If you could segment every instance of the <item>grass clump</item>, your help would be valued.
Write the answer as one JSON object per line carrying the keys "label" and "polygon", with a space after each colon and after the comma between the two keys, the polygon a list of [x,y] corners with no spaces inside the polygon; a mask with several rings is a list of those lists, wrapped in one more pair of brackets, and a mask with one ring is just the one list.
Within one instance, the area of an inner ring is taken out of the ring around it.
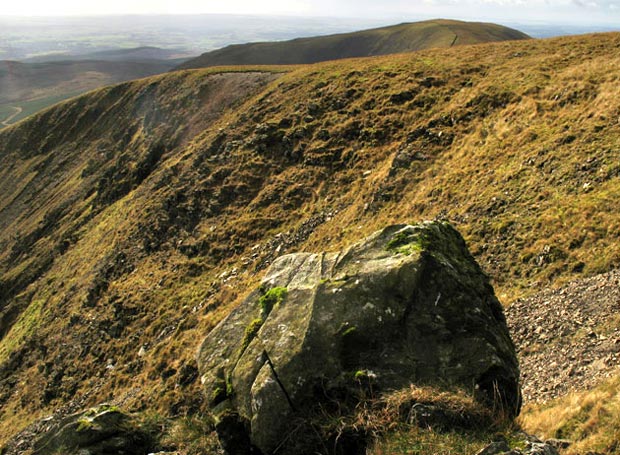
{"label": "grass clump", "polygon": [[525,407],[520,418],[520,422],[525,430],[540,437],[548,438],[552,437],[572,440],[573,444],[563,453],[569,455],[590,452],[613,454],[620,454],[620,377],[616,377],[591,390],[571,394],[543,405],[537,405],[533,404]]}
{"label": "grass clump", "polygon": [[[364,412],[360,415],[368,421],[364,424],[377,436],[367,453],[371,455],[385,455],[414,454],[418,455],[459,454],[475,453],[499,437],[503,437],[509,440],[516,429],[513,423],[495,415],[487,408],[476,401],[472,396],[461,390],[439,390],[433,387],[412,387],[394,392],[386,397],[379,412]],[[417,408],[423,411],[416,414]]]}
{"label": "grass clump", "polygon": [[209,453],[219,453],[219,447],[215,433],[213,420],[209,417],[199,414],[171,419],[165,417],[157,413],[149,413],[139,416],[140,428],[153,437],[155,444],[152,450],[179,453],[186,455],[196,455]]}
{"label": "grass clump", "polygon": [[[333,441],[346,453],[346,446],[363,440],[363,453],[370,455],[409,455],[464,454],[475,453],[485,446],[497,439],[516,440],[517,428],[512,421],[496,415],[488,408],[478,402],[469,394],[459,389],[445,390],[434,387],[412,386],[380,396],[362,400],[351,412],[327,417],[323,413],[315,425],[316,433],[323,435],[325,441]],[[360,370],[354,375],[359,379],[372,374],[371,372]]]}

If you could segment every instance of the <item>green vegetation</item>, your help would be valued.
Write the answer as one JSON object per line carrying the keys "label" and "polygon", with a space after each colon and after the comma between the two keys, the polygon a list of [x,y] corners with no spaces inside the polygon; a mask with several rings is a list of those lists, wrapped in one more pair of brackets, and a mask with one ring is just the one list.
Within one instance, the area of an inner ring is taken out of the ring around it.
{"label": "green vegetation", "polygon": [[42,319],[42,313],[46,300],[40,299],[32,302],[27,307],[20,315],[10,330],[0,341],[0,362],[6,361],[10,354],[18,349],[31,338],[36,334]]}
{"label": "green vegetation", "polygon": [[15,112],[11,107],[22,107],[22,112],[6,123],[13,124],[59,102],[100,87],[128,80],[149,76],[167,71],[174,66],[174,62],[165,61],[129,62],[94,61],[70,61],[39,63],[0,62],[0,86],[11,88],[0,93],[0,129],[6,126],[2,122]]}
{"label": "green vegetation", "polygon": [[527,39],[528,36],[516,30],[488,23],[474,23],[446,20],[432,20],[413,23],[409,23],[357,32],[275,42],[264,42],[234,45],[206,53],[179,66],[179,69],[199,68],[226,65],[244,65],[267,64],[273,65],[314,63],[324,61],[348,58],[383,55],[417,51],[425,49],[457,45],[481,43],[494,41]]}
{"label": "green vegetation", "polygon": [[272,309],[283,302],[287,295],[287,288],[283,287],[275,287],[270,289],[264,294],[260,297],[258,303],[261,310],[261,315],[263,320],[268,316]]}
{"label": "green vegetation", "polygon": [[246,327],[241,345],[240,352],[244,352],[247,347],[250,343],[256,336],[258,332],[262,326],[265,321],[261,318],[255,319]]}
{"label": "green vegetation", "polygon": [[[14,102],[9,105],[18,105],[22,110],[19,114],[11,119],[10,124],[14,124],[35,113],[60,102],[78,95],[83,92],[68,92],[70,93],[65,93],[23,102],[14,103]],[[8,108],[9,104],[0,105],[0,111],[4,108]]]}
{"label": "green vegetation", "polygon": [[121,409],[115,405],[104,404],[90,409],[79,418],[77,422],[78,425],[76,429],[77,432],[81,432],[86,431],[92,429],[95,425],[94,421],[96,417],[104,413],[122,413]]}
{"label": "green vegetation", "polygon": [[416,253],[418,253],[426,248],[427,241],[420,234],[412,232],[399,232],[393,236],[391,240],[387,244],[386,248],[390,251],[406,255],[410,255]]}
{"label": "green vegetation", "polygon": [[210,404],[214,406],[224,401],[228,396],[227,392],[225,387],[216,387],[213,391],[210,397]]}
{"label": "green vegetation", "polygon": [[364,370],[357,370],[354,374],[354,379],[357,381],[367,380],[369,377],[368,371]]}

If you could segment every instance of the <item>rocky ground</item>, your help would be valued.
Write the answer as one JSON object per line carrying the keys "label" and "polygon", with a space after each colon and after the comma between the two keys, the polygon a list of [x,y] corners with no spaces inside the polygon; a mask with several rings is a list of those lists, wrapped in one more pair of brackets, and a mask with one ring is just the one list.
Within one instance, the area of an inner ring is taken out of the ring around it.
{"label": "rocky ground", "polygon": [[[576,391],[590,388],[600,381],[617,373],[620,360],[620,269],[607,273],[575,281],[557,289],[546,289],[531,297],[515,301],[505,312],[511,333],[518,350],[521,370],[523,395],[526,402],[543,402]],[[31,448],[36,435],[52,428],[67,415],[81,409],[84,400],[74,400],[51,416],[35,423],[15,437],[6,448],[6,454],[17,454]]]}
{"label": "rocky ground", "polygon": [[506,315],[513,339],[518,349],[522,379],[523,398],[527,402],[543,402],[573,391],[588,389],[603,379],[616,373],[620,358],[620,269],[603,274],[572,282],[558,289],[546,289],[530,298],[518,300],[506,309]]}

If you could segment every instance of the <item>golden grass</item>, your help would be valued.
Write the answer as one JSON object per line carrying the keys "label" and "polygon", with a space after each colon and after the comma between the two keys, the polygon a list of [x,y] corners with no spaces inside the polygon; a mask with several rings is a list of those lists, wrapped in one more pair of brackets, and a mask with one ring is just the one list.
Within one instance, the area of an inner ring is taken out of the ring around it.
{"label": "golden grass", "polygon": [[[267,261],[288,251],[335,251],[388,224],[447,216],[462,233],[504,302],[575,277],[607,270],[620,265],[620,231],[616,203],[620,196],[620,166],[617,161],[620,103],[615,82],[620,60],[613,52],[620,43],[619,34],[487,45],[280,69],[286,73],[255,75],[264,68],[238,68],[239,73],[220,76],[222,69],[182,71],[104,89],[67,102],[0,133],[0,181],[12,181],[23,191],[2,207],[0,280],[18,289],[7,300],[27,289],[33,302],[50,301],[39,318],[21,314],[10,336],[0,341],[3,359],[21,346],[34,327],[48,354],[27,353],[25,364],[41,365],[49,360],[71,378],[81,378],[75,391],[61,383],[58,398],[44,404],[41,396],[50,373],[20,366],[11,374],[22,387],[9,389],[10,403],[0,409],[0,444],[34,414],[60,406],[69,394],[85,394],[101,376],[105,385],[90,397],[91,404],[127,395],[126,406],[134,410],[148,407],[165,415],[185,415],[200,406],[200,384],[178,385],[181,368],[193,364],[196,345],[259,281]],[[141,181],[139,172],[153,147],[164,144],[163,156]],[[247,75],[265,78],[240,98],[229,96],[245,85]],[[409,90],[414,98],[399,105],[399,95]],[[102,196],[118,187],[125,190],[108,199]],[[277,139],[260,136],[260,124]],[[21,241],[24,252],[10,256]],[[109,359],[116,368],[105,369]]]}
{"label": "golden grass", "polygon": [[[348,426],[358,430],[362,429],[369,435],[371,443],[367,452],[372,455],[382,455],[415,454],[420,455],[443,454],[474,454],[501,435],[509,441],[519,429],[508,420],[504,420],[498,415],[494,416],[489,410],[478,403],[468,394],[462,390],[444,390],[428,386],[413,386],[409,388],[393,392],[380,399],[379,403],[363,405],[359,410],[353,423]],[[437,422],[424,424],[414,421],[406,421],[410,417],[402,413],[416,403],[420,403],[441,410],[447,420],[454,418],[468,423],[464,426],[448,422]]]}
{"label": "golden grass", "polygon": [[591,390],[574,393],[543,405],[530,405],[525,407],[519,420],[525,431],[547,438],[551,437],[568,439],[574,442],[564,454],[569,455],[591,452],[610,454],[620,453],[620,376],[615,376]]}

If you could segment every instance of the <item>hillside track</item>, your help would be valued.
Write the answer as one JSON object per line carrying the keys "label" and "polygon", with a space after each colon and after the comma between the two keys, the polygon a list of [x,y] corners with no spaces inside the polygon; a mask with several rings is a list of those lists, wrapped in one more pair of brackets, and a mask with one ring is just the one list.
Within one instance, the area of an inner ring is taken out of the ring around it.
{"label": "hillside track", "polygon": [[6,127],[10,126],[13,119],[21,114],[23,110],[23,108],[18,106],[12,106],[10,107],[16,111],[0,123],[5,127]]}

